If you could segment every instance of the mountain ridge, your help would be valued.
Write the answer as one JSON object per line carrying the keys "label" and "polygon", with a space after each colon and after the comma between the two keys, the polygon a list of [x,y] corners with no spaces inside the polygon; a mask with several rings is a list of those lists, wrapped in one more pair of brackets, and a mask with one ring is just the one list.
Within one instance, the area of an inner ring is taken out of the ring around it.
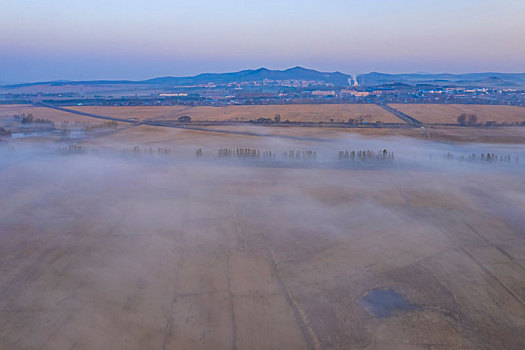
{"label": "mountain ridge", "polygon": [[358,75],[357,80],[360,85],[379,85],[389,83],[400,83],[413,85],[420,84],[431,84],[441,86],[476,86],[499,87],[525,87],[525,73],[501,73],[493,72],[471,73],[461,73],[457,74],[447,73],[409,73],[393,74],[374,72]]}
{"label": "mountain ridge", "polygon": [[[40,85],[50,85],[55,86],[68,85],[127,84],[132,85],[136,84],[169,85],[195,85],[211,83],[218,84],[226,84],[235,82],[262,81],[266,79],[273,80],[304,80],[328,83],[341,87],[348,86],[353,80],[352,76],[338,71],[332,72],[323,72],[298,66],[280,70],[273,70],[263,67],[223,73],[203,73],[192,76],[179,77],[165,76],[141,80],[61,80],[23,83],[3,85],[4,88],[11,88]],[[360,85],[371,86],[392,83],[399,83],[412,85],[421,84],[429,84],[441,86],[446,85],[457,85],[461,86],[468,85],[474,86],[486,84],[487,86],[502,87],[525,86],[525,73],[503,73],[491,72],[454,74],[450,73],[399,73],[395,74],[375,72],[357,75],[357,80]]]}

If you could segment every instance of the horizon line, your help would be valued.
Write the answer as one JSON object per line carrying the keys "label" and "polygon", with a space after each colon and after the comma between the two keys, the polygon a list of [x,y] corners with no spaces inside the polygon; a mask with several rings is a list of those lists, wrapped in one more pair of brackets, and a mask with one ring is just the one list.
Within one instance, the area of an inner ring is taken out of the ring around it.
{"label": "horizon line", "polygon": [[119,79],[104,79],[106,78],[85,80],[85,79],[78,80],[66,79],[45,80],[35,81],[22,81],[16,82],[0,81],[0,86],[4,87],[9,86],[29,84],[60,83],[65,83],[70,82],[74,83],[91,82],[128,82],[135,83],[164,78],[192,78],[207,74],[224,74],[239,73],[245,71],[250,71],[265,70],[279,72],[284,72],[290,70],[299,68],[301,69],[330,74],[343,74],[352,77],[356,77],[369,74],[400,75],[456,75],[479,74],[525,74],[525,72],[510,72],[490,71],[468,72],[459,72],[454,73],[446,72],[433,73],[429,72],[388,72],[370,71],[366,73],[349,74],[339,70],[333,71],[323,71],[312,68],[308,68],[297,65],[292,67],[281,69],[270,69],[263,66],[256,68],[249,68],[232,71],[208,72],[203,72],[192,75],[164,75],[154,76],[150,78],[132,80],[123,78]]}

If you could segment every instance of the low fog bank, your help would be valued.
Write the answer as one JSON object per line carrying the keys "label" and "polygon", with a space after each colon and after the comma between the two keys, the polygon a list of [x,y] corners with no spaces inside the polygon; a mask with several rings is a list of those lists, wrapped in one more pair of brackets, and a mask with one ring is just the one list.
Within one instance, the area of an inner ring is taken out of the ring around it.
{"label": "low fog bank", "polygon": [[[117,143],[102,147],[78,144],[10,144],[0,148],[0,182],[4,195],[2,200],[8,220],[23,222],[32,218],[19,215],[18,209],[23,208],[28,194],[33,202],[60,211],[69,202],[85,202],[101,210],[108,208],[122,216],[125,209],[118,204],[124,198],[133,198],[134,203],[147,202],[137,220],[157,211],[162,213],[173,199],[175,203],[189,193],[198,194],[204,203],[219,196],[220,201],[257,201],[257,196],[267,191],[289,193],[294,202],[286,204],[301,212],[300,216],[335,225],[334,231],[345,232],[345,226],[332,216],[340,210],[340,217],[346,216],[349,209],[352,215],[361,215],[344,204],[357,200],[364,206],[369,206],[367,213],[393,210],[391,201],[411,202],[412,194],[430,206],[447,207],[449,200],[469,211],[469,207],[481,206],[491,214],[503,215],[516,229],[523,229],[523,221],[516,210],[525,206],[525,152],[523,146],[473,144],[463,145],[438,143],[396,138],[379,140],[360,137],[351,137],[331,142],[308,144],[286,140],[259,141],[249,147],[212,147],[202,148],[189,144],[174,149],[152,146],[131,146]],[[47,217],[43,215],[37,225],[45,225]],[[67,210],[77,210],[68,206]],[[398,211],[397,215],[407,215]]]}
{"label": "low fog bank", "polygon": [[0,166],[6,166],[9,161],[20,161],[44,160],[49,157],[61,156],[80,157],[90,163],[98,159],[112,159],[116,162],[127,161],[157,162],[169,166],[179,162],[213,166],[220,165],[267,166],[276,167],[373,169],[391,168],[416,169],[443,172],[455,170],[466,171],[484,170],[520,171],[525,169],[525,147],[521,145],[475,144],[442,143],[399,137],[372,138],[355,135],[350,135],[331,140],[315,141],[281,139],[277,138],[254,138],[248,141],[232,141],[224,137],[224,142],[218,141],[211,142],[187,141],[175,144],[152,142],[137,144],[104,140],[98,143],[82,142],[38,142],[40,141],[22,142],[11,141],[0,144]]}
{"label": "low fog bank", "polygon": [[[379,340],[391,345],[404,338],[411,344],[447,344],[452,348],[484,348],[479,346],[518,348],[525,340],[520,332],[525,316],[520,300],[525,296],[521,288],[525,241],[525,181],[523,163],[525,156],[522,146],[438,144],[407,139],[373,139],[351,137],[323,143],[283,140],[229,141],[204,145],[188,143],[178,147],[165,144],[87,144],[10,142],[0,148],[0,324],[0,347],[13,348],[22,343],[26,348],[97,348],[128,349],[193,347],[231,349],[234,342],[241,348],[255,348],[257,339],[272,342],[274,348],[304,348],[316,343],[326,348],[363,348]],[[359,302],[363,295],[378,290],[395,290],[412,307],[379,320]],[[364,157],[351,159],[352,151],[365,151]],[[491,160],[467,156],[491,153]]]}

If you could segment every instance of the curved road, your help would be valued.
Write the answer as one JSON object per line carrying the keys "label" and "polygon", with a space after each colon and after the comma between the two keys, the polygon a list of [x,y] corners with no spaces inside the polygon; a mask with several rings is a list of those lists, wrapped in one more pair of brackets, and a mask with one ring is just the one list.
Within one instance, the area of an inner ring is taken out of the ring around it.
{"label": "curved road", "polygon": [[78,111],[66,108],[60,107],[50,104],[40,102],[33,105],[39,107],[44,107],[62,111],[65,112],[100,119],[120,122],[134,124],[135,126],[142,125],[146,125],[191,130],[208,132],[239,135],[262,137],[272,137],[296,140],[319,141],[328,141],[327,139],[304,137],[285,135],[267,134],[245,131],[224,130],[218,129],[210,129],[206,128],[183,125],[162,123],[161,121],[148,120],[140,121],[136,121],[123,118],[104,116],[96,114]]}

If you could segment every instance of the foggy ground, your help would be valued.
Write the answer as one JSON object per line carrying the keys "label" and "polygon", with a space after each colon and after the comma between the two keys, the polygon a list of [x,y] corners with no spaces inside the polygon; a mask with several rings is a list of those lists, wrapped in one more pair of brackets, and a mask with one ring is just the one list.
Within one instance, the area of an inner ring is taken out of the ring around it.
{"label": "foggy ground", "polygon": [[[309,137],[295,140],[216,134],[142,126],[78,142],[79,149],[69,147],[72,141],[39,139],[10,140],[0,147],[0,349],[455,349],[521,349],[525,347],[525,150],[522,145],[440,143],[406,138],[375,138],[344,134],[328,142]],[[395,153],[394,161],[338,161],[338,151],[377,150],[385,148]],[[250,147],[275,152],[275,159],[217,158],[218,148]],[[401,297],[401,302],[376,305],[384,313],[374,313],[372,294],[383,295],[391,290]],[[290,150],[316,150],[316,160],[290,160],[281,156]],[[510,161],[467,160],[471,153],[510,156]],[[194,156],[197,149],[202,148],[202,157]]]}

